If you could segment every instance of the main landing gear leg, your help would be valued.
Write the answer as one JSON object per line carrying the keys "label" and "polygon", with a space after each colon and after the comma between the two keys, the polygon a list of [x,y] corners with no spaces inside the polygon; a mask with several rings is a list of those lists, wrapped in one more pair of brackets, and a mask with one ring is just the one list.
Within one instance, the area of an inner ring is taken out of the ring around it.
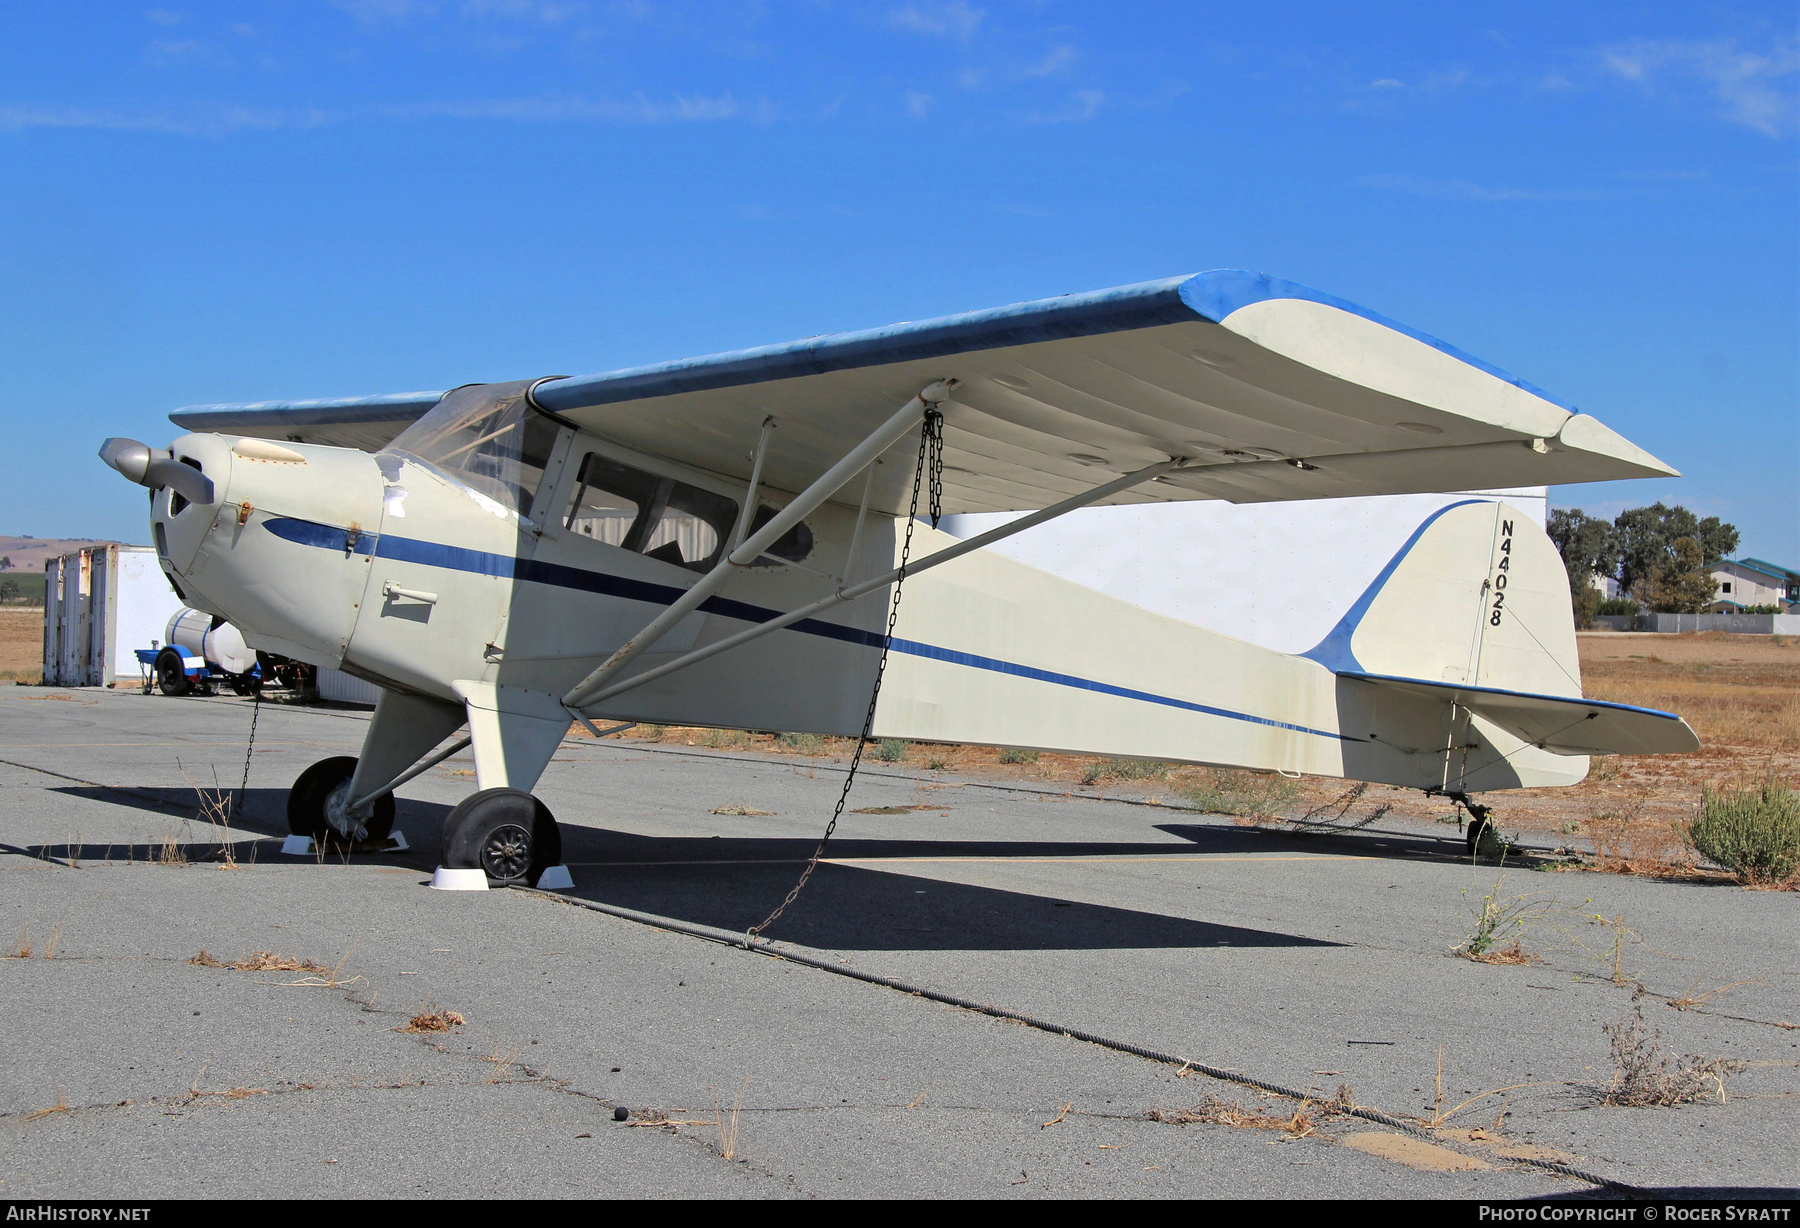
{"label": "main landing gear leg", "polygon": [[350,804],[388,785],[464,722],[463,708],[453,703],[382,690],[359,757],[340,756],[324,760],[305,770],[290,790],[287,807],[290,832],[313,839],[316,845],[382,842],[392,833],[396,804],[390,791],[354,807]]}
{"label": "main landing gear leg", "polygon": [[547,807],[529,793],[572,723],[566,711],[554,696],[480,683],[457,682],[454,688],[464,697],[480,790],[459,804],[445,820],[440,845],[439,870],[433,885],[461,888],[521,886],[568,887],[573,885],[562,860],[561,832]]}

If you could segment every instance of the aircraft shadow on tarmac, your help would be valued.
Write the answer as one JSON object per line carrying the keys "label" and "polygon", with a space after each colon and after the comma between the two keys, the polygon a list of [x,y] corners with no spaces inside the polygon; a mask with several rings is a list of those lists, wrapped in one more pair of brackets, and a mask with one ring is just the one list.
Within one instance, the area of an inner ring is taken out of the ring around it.
{"label": "aircraft shadow on tarmac", "polygon": [[[1193,853],[1193,846],[1156,842],[1018,842],[837,838],[803,895],[765,936],[821,949],[902,950],[1044,950],[1336,946],[1334,942],[1132,909],[1060,899],[1030,892],[922,876],[949,859],[978,858],[998,862],[1106,856],[1152,857]],[[787,893],[817,842],[809,839],[745,837],[646,837],[624,832],[565,824],[564,851],[579,897],[737,932],[761,920]]]}
{"label": "aircraft shadow on tarmac", "polygon": [[[804,895],[769,932],[769,937],[825,949],[904,950],[1041,950],[1335,946],[1327,940],[918,876],[935,858],[1021,859],[1190,855],[1194,852],[1271,851],[1271,843],[1244,828],[1197,826],[1166,829],[1192,843],[1100,841],[971,841],[909,838],[837,839]],[[717,837],[655,837],[564,822],[564,858],[572,867],[579,897],[733,931],[757,922],[785,895],[816,843],[809,838]],[[192,789],[71,787],[54,791],[140,810],[180,839],[211,834]],[[400,798],[395,826],[414,844],[411,852],[380,857],[428,872],[435,862],[436,835],[449,806]],[[145,844],[52,844],[15,851],[56,860],[157,860],[164,845],[157,838]],[[269,837],[285,836],[285,789],[249,789],[234,830]],[[189,846],[191,856],[217,855],[217,844]]]}

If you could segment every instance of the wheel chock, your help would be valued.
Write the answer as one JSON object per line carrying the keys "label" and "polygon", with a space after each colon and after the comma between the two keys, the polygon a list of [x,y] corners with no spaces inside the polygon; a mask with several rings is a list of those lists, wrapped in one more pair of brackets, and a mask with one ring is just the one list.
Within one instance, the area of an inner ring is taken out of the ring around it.
{"label": "wheel chock", "polygon": [[568,890],[574,887],[571,874],[566,865],[550,866],[543,872],[536,884],[538,890]]}
{"label": "wheel chock", "polygon": [[448,868],[440,866],[436,869],[430,887],[435,890],[454,891],[485,891],[489,889],[486,872],[479,868]]}
{"label": "wheel chock", "polygon": [[[284,841],[280,851],[283,855],[294,856],[314,856],[316,851],[315,843],[311,837],[299,835],[289,835]],[[353,848],[353,852],[384,852],[389,853],[407,851],[410,846],[403,833],[396,830],[378,846],[358,845]]]}

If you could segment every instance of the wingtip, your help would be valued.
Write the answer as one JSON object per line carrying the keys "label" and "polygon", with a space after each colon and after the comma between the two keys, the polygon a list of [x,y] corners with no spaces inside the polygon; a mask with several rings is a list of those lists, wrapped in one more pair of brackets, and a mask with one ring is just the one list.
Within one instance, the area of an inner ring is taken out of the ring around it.
{"label": "wingtip", "polygon": [[1606,457],[1639,472],[1619,476],[1652,477],[1680,477],[1679,471],[1617,433],[1590,415],[1579,413],[1570,416],[1558,434],[1557,443],[1564,448]]}

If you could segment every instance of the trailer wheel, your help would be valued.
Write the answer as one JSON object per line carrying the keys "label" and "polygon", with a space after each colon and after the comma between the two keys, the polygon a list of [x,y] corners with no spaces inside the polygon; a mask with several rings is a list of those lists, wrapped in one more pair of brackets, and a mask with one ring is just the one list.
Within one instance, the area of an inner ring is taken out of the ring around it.
{"label": "trailer wheel", "polygon": [[547,806],[528,793],[508,787],[480,791],[461,802],[445,820],[441,839],[439,865],[448,868],[481,868],[493,886],[533,886],[547,868],[560,864],[562,855],[560,832]]}
{"label": "trailer wheel", "polygon": [[[320,846],[345,843],[348,836],[329,819],[328,804],[339,791],[347,788],[354,774],[358,760],[349,756],[338,756],[323,760],[306,769],[290,788],[287,805],[288,826],[291,833],[312,838]],[[372,803],[372,812],[362,821],[363,832],[351,842],[384,842],[391,833],[395,815],[395,800],[390,792]]]}
{"label": "trailer wheel", "polygon": [[157,685],[164,695],[175,697],[184,696],[192,689],[181,655],[172,648],[165,647],[156,658],[154,668]]}

